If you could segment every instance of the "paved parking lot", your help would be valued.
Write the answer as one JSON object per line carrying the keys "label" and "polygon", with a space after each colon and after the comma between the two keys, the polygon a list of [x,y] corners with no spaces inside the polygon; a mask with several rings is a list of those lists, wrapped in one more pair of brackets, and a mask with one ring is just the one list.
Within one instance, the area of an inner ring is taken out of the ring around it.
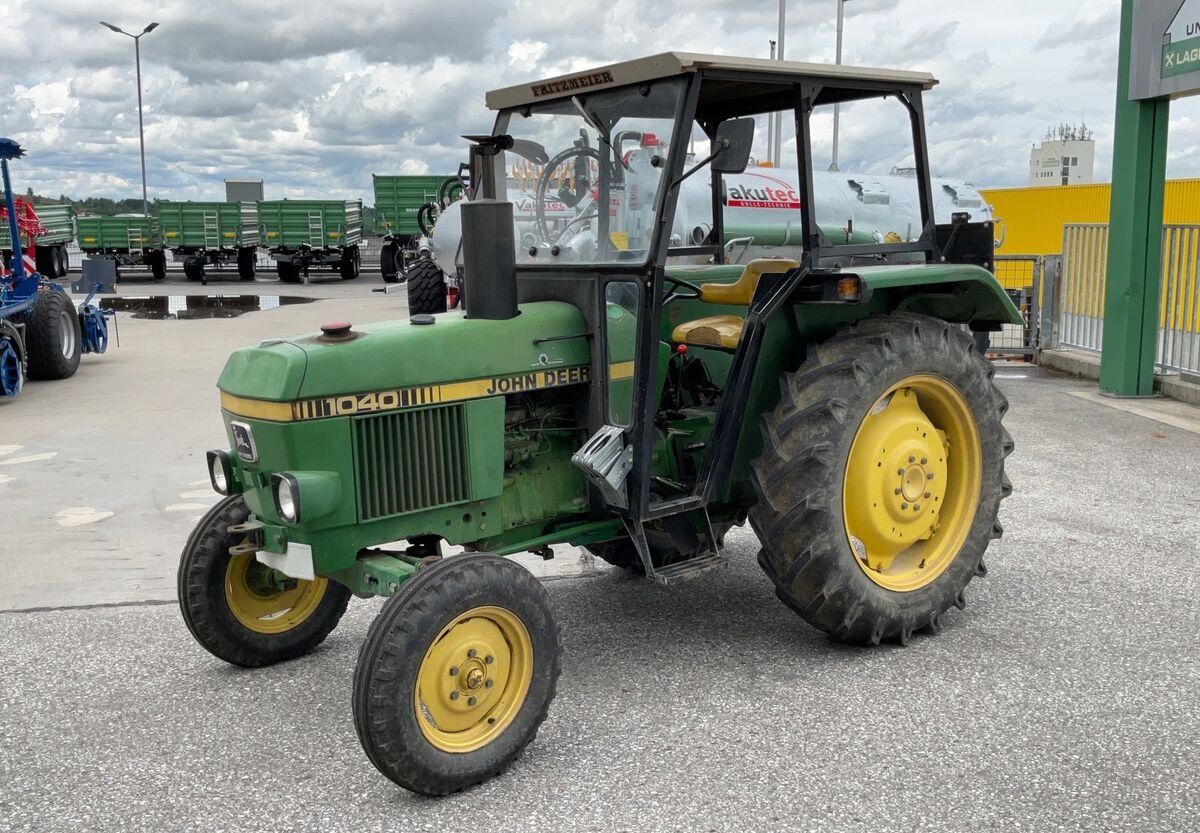
{"label": "paved parking lot", "polygon": [[0,774],[0,831],[562,830],[599,831],[1192,831],[1200,814],[1200,512],[1200,417],[1162,403],[1136,403],[1133,412],[1090,397],[1091,386],[1017,366],[1001,370],[1017,449],[1009,464],[1016,491],[1001,510],[1007,535],[989,553],[990,575],[967,590],[968,605],[938,637],[918,637],[908,648],[850,649],[830,643],[778,603],[754,562],[757,542],[746,529],[730,534],[730,569],[666,590],[563,554],[569,577],[546,581],[564,628],[565,656],[558,698],[539,736],[508,774],[460,796],[435,801],[411,796],[379,776],[359,749],[349,709],[352,665],[378,602],[357,602],[327,643],[311,657],[253,673],[228,668],[195,646],[172,604],[175,562],[193,518],[213,501],[204,486],[203,451],[222,441],[213,382],[229,348],[340,317],[363,322],[405,313],[402,296],[371,294],[375,280],[294,290],[325,299],[224,320],[122,321],[122,348],[91,359],[70,383],[31,384],[21,399],[0,406],[0,502],[20,523],[0,551]]}

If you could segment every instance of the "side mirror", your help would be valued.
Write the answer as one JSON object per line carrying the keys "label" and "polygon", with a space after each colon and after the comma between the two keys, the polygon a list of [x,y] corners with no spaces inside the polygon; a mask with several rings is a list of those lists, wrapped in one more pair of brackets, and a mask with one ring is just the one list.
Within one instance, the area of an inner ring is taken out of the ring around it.
{"label": "side mirror", "polygon": [[725,121],[719,125],[713,147],[715,154],[711,163],[711,171],[724,174],[738,174],[744,172],[749,163],[755,131],[755,120],[751,118],[740,118]]}

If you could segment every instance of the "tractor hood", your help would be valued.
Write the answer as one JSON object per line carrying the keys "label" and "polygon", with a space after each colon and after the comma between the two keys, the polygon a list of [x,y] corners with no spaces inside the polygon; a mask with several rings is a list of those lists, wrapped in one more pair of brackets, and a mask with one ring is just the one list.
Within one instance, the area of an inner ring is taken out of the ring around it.
{"label": "tractor hood", "polygon": [[[575,306],[557,301],[521,304],[519,316],[506,320],[470,320],[461,311],[437,315],[431,324],[414,324],[408,321],[384,322],[353,327],[348,337],[310,334],[239,350],[231,355],[217,383],[222,393],[231,397],[272,402],[283,402],[379,392],[420,395],[423,404],[428,389],[431,402],[441,401],[439,388],[455,382],[477,382],[479,396],[519,389],[502,385],[524,384],[524,377],[556,374],[589,365],[590,353],[584,317]],[[552,386],[539,377],[535,387]],[[498,383],[496,388],[487,387],[492,380]]]}

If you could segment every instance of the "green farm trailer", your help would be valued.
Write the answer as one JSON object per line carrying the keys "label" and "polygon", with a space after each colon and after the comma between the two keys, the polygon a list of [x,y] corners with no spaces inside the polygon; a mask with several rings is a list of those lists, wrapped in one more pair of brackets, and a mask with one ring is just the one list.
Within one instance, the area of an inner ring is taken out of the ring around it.
{"label": "green farm trailer", "polygon": [[307,278],[310,268],[314,266],[328,267],[339,274],[344,281],[358,277],[360,269],[360,244],[362,240],[362,200],[290,200],[258,201],[261,245],[267,246],[270,255],[276,262],[278,275],[282,281],[295,283]]}
{"label": "green farm trailer", "polygon": [[439,211],[462,194],[462,185],[459,177],[444,175],[383,175],[373,174],[375,231],[383,238],[380,259],[381,274],[385,282],[396,283],[403,280],[409,263],[421,254],[421,240],[430,234]]}
{"label": "green farm trailer", "polygon": [[205,268],[210,264],[220,269],[227,263],[235,262],[239,278],[251,281],[255,275],[256,251],[260,241],[260,234],[257,203],[251,202],[226,202],[164,201],[157,204],[157,217],[161,227],[164,245],[183,261],[185,274],[189,280],[207,282]]}
{"label": "green farm trailer", "polygon": [[[68,204],[41,204],[33,207],[40,223],[47,231],[35,237],[35,258],[38,272],[48,278],[56,278],[66,276],[68,269],[67,245],[74,239],[74,208]],[[10,261],[13,249],[10,232],[6,225],[0,225],[0,246],[5,264]]]}
{"label": "green farm trailer", "polygon": [[149,268],[157,281],[165,278],[165,252],[162,247],[161,229],[157,219],[139,214],[125,214],[113,216],[89,215],[75,217],[75,227],[79,246],[89,260],[114,260],[118,268],[122,266],[144,266]]}

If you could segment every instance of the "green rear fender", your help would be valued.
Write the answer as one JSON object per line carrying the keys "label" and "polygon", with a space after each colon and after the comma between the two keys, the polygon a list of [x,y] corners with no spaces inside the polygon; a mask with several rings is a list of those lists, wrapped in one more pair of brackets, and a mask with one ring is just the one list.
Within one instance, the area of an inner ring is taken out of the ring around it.
{"label": "green rear fender", "polygon": [[922,313],[956,323],[1023,324],[1021,313],[992,274],[978,266],[963,264],[940,264],[886,267],[869,267],[856,270],[872,293],[871,312],[909,311]]}

